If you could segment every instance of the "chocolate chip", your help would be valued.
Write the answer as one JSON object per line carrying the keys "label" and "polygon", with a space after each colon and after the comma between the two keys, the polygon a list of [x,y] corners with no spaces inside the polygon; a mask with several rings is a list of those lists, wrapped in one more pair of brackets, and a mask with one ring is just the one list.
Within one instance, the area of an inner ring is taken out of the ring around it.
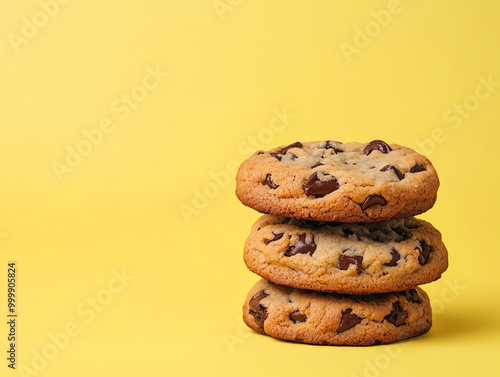
{"label": "chocolate chip", "polygon": [[386,171],[390,169],[393,170],[393,171],[397,177],[400,181],[404,178],[404,174],[399,171],[394,165],[387,165],[380,169],[380,171]]}
{"label": "chocolate chip", "polygon": [[279,233],[277,234],[273,233],[274,237],[273,239],[265,239],[264,241],[265,245],[267,245],[272,242],[276,241],[282,238],[284,234],[285,233]]}
{"label": "chocolate chip", "polygon": [[291,153],[290,154],[290,159],[292,160],[296,160],[298,158],[295,154]]}
{"label": "chocolate chip", "polygon": [[415,173],[423,171],[426,171],[426,168],[423,166],[417,163],[417,164],[413,166],[410,170],[410,173]]}
{"label": "chocolate chip", "polygon": [[306,243],[306,236],[305,234],[301,234],[297,243],[293,246],[289,247],[285,254],[285,256],[289,257],[293,256],[297,254],[307,254],[312,255],[316,249],[316,246],[313,239],[310,244]]}
{"label": "chocolate chip", "polygon": [[262,150],[261,150],[256,154],[260,155],[266,153]]}
{"label": "chocolate chip", "polygon": [[269,153],[280,161],[281,161],[282,157],[287,153],[289,149],[294,148],[301,148],[303,147],[302,143],[298,142],[296,142],[282,148],[277,152],[275,153]]}
{"label": "chocolate chip", "polygon": [[[342,153],[343,151],[338,149],[333,145],[331,141],[326,141],[322,146],[321,144],[320,148],[328,149],[332,149],[336,152],[334,153]],[[340,144],[342,143],[336,142]]]}
{"label": "chocolate chip", "polygon": [[324,164],[320,162],[316,163],[315,165],[311,166],[311,169],[313,169],[319,166],[323,166]]}
{"label": "chocolate chip", "polygon": [[341,270],[348,270],[350,265],[353,264],[357,267],[356,268],[358,274],[361,269],[361,265],[363,260],[363,256],[348,256],[344,254],[339,255],[338,268]]}
{"label": "chocolate chip", "polygon": [[352,313],[352,309],[348,309],[344,311],[343,310],[341,319],[340,324],[336,332],[339,333],[343,332],[353,327],[362,321],[362,319],[356,315]]}
{"label": "chocolate chip", "polygon": [[296,142],[291,144],[286,147],[282,148],[282,152],[286,153],[289,149],[294,148],[302,148],[303,146],[303,144],[299,142]]}
{"label": "chocolate chip", "polygon": [[259,327],[263,327],[264,321],[268,318],[267,308],[260,304],[260,301],[269,295],[263,289],[254,295],[251,299],[249,303],[250,308],[249,312],[255,319]]}
{"label": "chocolate chip", "polygon": [[401,259],[400,255],[396,249],[394,248],[392,248],[391,253],[392,258],[390,262],[383,264],[386,266],[396,266],[398,261]]}
{"label": "chocolate chip", "polygon": [[267,174],[266,176],[266,180],[262,183],[267,186],[272,189],[277,189],[279,186],[274,183],[271,179],[271,174]]}
{"label": "chocolate chip", "polygon": [[403,294],[407,300],[413,303],[421,303],[421,298],[417,290],[415,289],[409,289],[411,290],[404,291]]}
{"label": "chocolate chip", "polygon": [[296,323],[300,322],[304,322],[307,320],[307,316],[303,314],[298,310],[296,310],[290,314],[290,319],[294,321]]}
{"label": "chocolate chip", "polygon": [[364,155],[369,155],[372,151],[377,150],[385,154],[388,154],[393,149],[387,144],[381,140],[374,140],[366,145],[363,151]]}
{"label": "chocolate chip", "polygon": [[401,325],[405,322],[408,317],[408,313],[402,309],[398,301],[393,303],[393,310],[384,319],[396,326],[400,326]]}
{"label": "chocolate chip", "polygon": [[315,172],[306,180],[302,187],[306,195],[313,195],[317,197],[322,197],[338,189],[339,187],[337,180],[333,176],[332,179],[327,181],[323,181],[318,178],[318,172]]}
{"label": "chocolate chip", "polygon": [[420,248],[416,247],[418,248],[414,249],[419,251],[418,262],[419,260],[420,265],[425,265],[428,261],[429,256],[431,251],[432,251],[432,247],[424,242],[425,241],[419,241],[420,245]]}
{"label": "chocolate chip", "polygon": [[379,204],[383,206],[383,205],[387,204],[387,201],[380,195],[369,195],[361,205],[361,209],[364,210],[374,205]]}

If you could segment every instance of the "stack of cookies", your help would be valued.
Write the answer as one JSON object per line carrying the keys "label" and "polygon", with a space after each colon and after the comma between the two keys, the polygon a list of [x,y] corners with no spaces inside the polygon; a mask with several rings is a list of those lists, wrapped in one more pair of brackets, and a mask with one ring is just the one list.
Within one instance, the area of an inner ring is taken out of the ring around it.
{"label": "stack of cookies", "polygon": [[369,345],[387,343],[420,335],[430,330],[432,318],[429,298],[418,285],[438,280],[448,265],[448,256],[440,234],[430,223],[413,217],[430,209],[436,201],[439,179],[433,166],[427,158],[406,147],[377,140],[366,144],[329,141],[302,143],[298,142],[268,151],[258,151],[242,164],[237,175],[236,194],[243,204],[265,214],[253,226],[245,245],[244,260],[249,269],[263,278],[250,291],[243,307],[245,323],[252,329],[280,339],[315,344],[348,345]]}

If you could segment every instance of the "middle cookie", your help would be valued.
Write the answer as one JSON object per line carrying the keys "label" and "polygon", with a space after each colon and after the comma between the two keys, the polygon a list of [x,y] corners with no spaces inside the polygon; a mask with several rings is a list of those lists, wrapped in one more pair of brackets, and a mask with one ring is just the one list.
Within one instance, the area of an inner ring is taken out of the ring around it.
{"label": "middle cookie", "polygon": [[400,291],[437,280],[448,267],[448,256],[439,231],[429,223],[413,217],[399,220],[394,220],[371,223],[339,223],[315,222],[268,215],[264,215],[253,225],[251,233],[245,244],[244,259],[247,266],[251,271],[272,282],[292,287],[327,292],[336,292],[344,294],[367,294]]}

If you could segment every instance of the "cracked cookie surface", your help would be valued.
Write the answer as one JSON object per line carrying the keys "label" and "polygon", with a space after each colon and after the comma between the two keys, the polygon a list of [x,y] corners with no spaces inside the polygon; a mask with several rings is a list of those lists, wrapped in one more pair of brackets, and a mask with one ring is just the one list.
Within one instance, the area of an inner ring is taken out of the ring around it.
{"label": "cracked cookie surface", "polygon": [[287,218],[279,216],[263,215],[255,223],[245,244],[244,261],[251,271],[272,282],[298,288],[347,294],[368,294],[406,290],[438,279],[448,266],[448,253],[442,241],[440,232],[427,222],[413,217],[399,220],[392,220],[374,223],[343,223],[317,222]]}
{"label": "cracked cookie surface", "polygon": [[379,139],[365,144],[354,142],[344,144],[336,141],[298,142],[282,147],[275,148],[267,152],[261,151],[255,153],[240,166],[237,176],[236,194],[243,204],[263,213],[319,221],[370,222],[409,217],[425,212],[433,206],[436,200],[439,181],[436,171],[428,159],[409,148],[394,144],[389,145]]}
{"label": "cracked cookie surface", "polygon": [[371,345],[388,343],[417,336],[428,332],[432,323],[431,309],[428,296],[421,288],[394,293],[359,296],[317,292],[292,288],[271,283],[265,280],[261,280],[249,291],[243,307],[243,318],[245,323],[254,330],[280,339],[303,343],[333,345]]}

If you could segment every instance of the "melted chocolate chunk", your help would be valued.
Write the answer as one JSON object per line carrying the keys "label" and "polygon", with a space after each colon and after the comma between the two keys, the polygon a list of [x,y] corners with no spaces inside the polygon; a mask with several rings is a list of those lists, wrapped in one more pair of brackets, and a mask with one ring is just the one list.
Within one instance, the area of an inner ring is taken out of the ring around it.
{"label": "melted chocolate chunk", "polygon": [[249,312],[255,319],[256,322],[262,329],[264,322],[268,318],[267,308],[260,304],[260,301],[269,295],[263,289],[254,295],[251,299],[249,303],[249,308],[250,306]]}
{"label": "melted chocolate chunk", "polygon": [[268,186],[269,188],[273,189],[277,189],[279,186],[274,183],[271,179],[271,174],[267,174],[266,179],[263,183],[263,184]]}
{"label": "melted chocolate chunk", "polygon": [[303,147],[302,143],[298,142],[296,142],[282,148],[277,152],[275,153],[269,153],[280,161],[281,161],[282,157],[287,153],[289,149],[294,148],[301,148]]}
{"label": "melted chocolate chunk", "polygon": [[394,165],[387,165],[380,169],[380,171],[386,171],[390,169],[393,170],[393,171],[397,177],[400,181],[404,178],[404,174],[399,171]]}
{"label": "melted chocolate chunk", "polygon": [[353,327],[362,321],[362,319],[356,315],[352,313],[352,309],[348,309],[344,311],[343,310],[341,319],[340,324],[337,330],[337,333],[340,333],[349,329]]}
{"label": "melted chocolate chunk", "polygon": [[431,251],[432,251],[432,247],[424,242],[425,241],[419,241],[421,247],[419,249],[418,247],[415,249],[419,251],[419,255],[418,260],[421,265],[425,265],[428,261],[429,256]]}
{"label": "melted chocolate chunk", "polygon": [[316,249],[316,245],[313,239],[310,244],[306,243],[306,236],[305,234],[301,234],[297,243],[293,246],[289,247],[287,251],[285,252],[285,256],[289,257],[293,256],[297,254],[307,254],[312,255]]}
{"label": "melted chocolate chunk", "polygon": [[290,319],[294,321],[296,323],[300,322],[304,322],[307,320],[307,316],[299,312],[301,311],[298,310],[296,310],[290,314]]}
{"label": "melted chocolate chunk", "polygon": [[410,170],[410,173],[415,173],[423,171],[426,171],[426,168],[423,166],[417,163],[417,164],[413,166]]}
{"label": "melted chocolate chunk", "polygon": [[313,169],[319,166],[323,166],[324,164],[320,162],[317,163],[312,166],[311,165],[311,169]]}
{"label": "melted chocolate chunk", "polygon": [[364,210],[374,205],[379,204],[383,206],[383,205],[387,204],[387,201],[380,195],[369,195],[361,205],[361,209]]}
{"label": "melted chocolate chunk", "polygon": [[334,153],[342,153],[343,151],[336,148],[335,147],[332,143],[331,141],[327,141],[322,145],[321,144],[320,148],[328,149],[332,149],[336,152]]}
{"label": "melted chocolate chunk", "polygon": [[259,150],[257,154],[260,155],[266,153],[262,150],[260,150],[260,152]]}
{"label": "melted chocolate chunk", "polygon": [[384,319],[396,326],[400,326],[401,325],[405,322],[408,317],[408,313],[402,309],[398,301],[397,301],[393,303],[393,310]]}
{"label": "melted chocolate chunk", "polygon": [[361,265],[363,260],[363,256],[348,256],[344,254],[343,254],[339,256],[338,267],[341,270],[348,270],[350,265],[353,264],[357,267],[356,268],[357,272],[359,273],[361,269]]}
{"label": "melted chocolate chunk", "polygon": [[385,154],[388,154],[393,149],[387,144],[381,140],[374,140],[366,145],[363,151],[364,155],[369,155],[372,151],[377,150]]}
{"label": "melted chocolate chunk", "polygon": [[390,262],[383,264],[386,266],[391,266],[389,267],[396,266],[397,264],[397,263],[400,259],[401,258],[399,253],[398,252],[395,248],[392,248],[391,253],[392,258]]}
{"label": "melted chocolate chunk", "polygon": [[272,242],[276,241],[282,238],[284,234],[285,233],[279,233],[277,234],[273,233],[274,237],[273,239],[265,240],[264,241],[265,245],[267,245]]}
{"label": "melted chocolate chunk", "polygon": [[403,292],[403,293],[406,299],[411,302],[414,303],[422,303],[421,298],[417,290],[415,289],[412,289],[408,290]]}
{"label": "melted chocolate chunk", "polygon": [[318,172],[315,172],[306,180],[302,187],[306,195],[313,195],[317,197],[322,197],[338,189],[339,187],[337,180],[333,176],[331,180],[325,181],[321,181],[318,177]]}
{"label": "melted chocolate chunk", "polygon": [[282,152],[286,153],[289,149],[294,148],[302,148],[303,146],[304,145],[300,142],[295,142],[283,148],[282,147]]}

